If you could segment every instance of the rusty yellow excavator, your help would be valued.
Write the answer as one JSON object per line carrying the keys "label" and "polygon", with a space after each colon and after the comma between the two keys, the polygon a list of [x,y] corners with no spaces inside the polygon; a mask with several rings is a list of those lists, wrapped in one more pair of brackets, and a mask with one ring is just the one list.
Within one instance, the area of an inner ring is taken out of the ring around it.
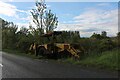
{"label": "rusty yellow excavator", "polygon": [[69,57],[80,58],[80,52],[82,52],[78,50],[71,46],[70,44],[66,43],[57,43],[56,38],[56,36],[62,34],[62,32],[60,31],[54,31],[49,33],[48,33],[41,36],[42,37],[52,37],[52,41],[51,39],[50,42],[47,44],[39,45],[35,44],[35,43],[31,45],[29,50],[32,52],[34,52],[32,53],[36,55],[36,56],[40,55],[52,58],[62,58],[66,56]]}

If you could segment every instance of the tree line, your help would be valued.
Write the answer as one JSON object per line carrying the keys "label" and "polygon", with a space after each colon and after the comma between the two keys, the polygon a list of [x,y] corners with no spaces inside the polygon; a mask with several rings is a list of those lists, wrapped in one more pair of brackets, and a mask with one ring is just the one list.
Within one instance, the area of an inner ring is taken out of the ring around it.
{"label": "tree line", "polygon": [[[28,49],[32,43],[43,44],[48,43],[50,42],[47,37],[43,37],[41,38],[40,34],[39,36],[39,31],[38,29],[34,29],[34,31],[31,31],[30,28],[23,27],[22,26],[18,32],[18,26],[16,25],[12,22],[8,22],[3,20],[2,23],[3,23],[2,28],[2,48],[5,49],[18,49],[22,51],[27,50],[28,50]],[[70,43],[79,42],[80,36],[79,32],[77,31],[62,31],[62,34],[58,36],[56,36],[57,40],[57,42],[62,43]],[[41,39],[43,40],[40,40]]]}
{"label": "tree line", "polygon": [[[53,32],[56,27],[57,29],[58,22],[58,18],[53,12],[52,14],[52,10],[47,10],[46,4],[43,2],[36,2],[36,9],[32,9],[31,12],[32,18],[33,16],[33,21],[36,25],[36,28],[31,25],[29,25],[29,28],[23,27],[22,26],[18,32],[18,26],[13,23],[14,22],[9,22],[2,20],[2,24],[0,28],[2,29],[2,49],[16,49],[21,51],[24,52],[28,51],[31,44],[35,43],[38,44],[46,44],[50,42],[48,39],[49,38],[45,38],[41,37],[41,35],[46,33]],[[102,53],[104,51],[111,50],[115,48],[119,48],[120,46],[120,42],[119,44],[120,38],[120,33],[119,31],[115,37],[108,37],[106,31],[102,31],[101,34],[94,33],[88,38],[84,38],[80,37],[80,35],[79,31],[62,31],[62,34],[56,37],[58,43],[68,43],[70,44],[77,49],[82,51],[84,55],[98,54]]]}
{"label": "tree line", "polygon": [[[116,37],[109,37],[107,36],[107,32],[103,31],[101,34],[93,33],[91,37],[87,38],[84,38],[80,37],[80,35],[79,31],[62,31],[62,34],[56,37],[57,38],[57,42],[60,43],[68,43],[79,49],[80,49],[84,50],[84,54],[90,54],[95,52],[96,53],[100,53],[107,50],[111,50],[115,48],[119,48],[120,46],[120,42],[119,44],[120,38],[120,32],[118,32]],[[18,30],[18,26],[16,25],[12,22],[8,22],[3,20],[2,31],[2,48],[5,49],[16,49],[20,50],[24,52],[29,48],[32,43],[45,44],[50,42],[47,38],[43,38],[43,36],[41,41],[40,39],[41,35],[38,35],[39,30],[37,29],[33,30],[35,31],[30,31],[32,30],[25,28],[27,27],[21,27],[19,31]]]}

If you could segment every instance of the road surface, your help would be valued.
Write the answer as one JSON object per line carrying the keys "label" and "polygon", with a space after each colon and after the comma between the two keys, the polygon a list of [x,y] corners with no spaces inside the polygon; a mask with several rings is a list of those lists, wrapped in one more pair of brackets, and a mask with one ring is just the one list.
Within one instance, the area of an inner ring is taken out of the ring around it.
{"label": "road surface", "polygon": [[64,64],[56,61],[42,60],[33,59],[25,57],[15,55],[6,53],[4,52],[2,52],[2,66],[3,64],[2,71],[2,77],[5,78],[117,78],[117,72],[109,72],[97,70],[97,71],[93,69],[89,69],[83,68],[82,67],[70,64]]}

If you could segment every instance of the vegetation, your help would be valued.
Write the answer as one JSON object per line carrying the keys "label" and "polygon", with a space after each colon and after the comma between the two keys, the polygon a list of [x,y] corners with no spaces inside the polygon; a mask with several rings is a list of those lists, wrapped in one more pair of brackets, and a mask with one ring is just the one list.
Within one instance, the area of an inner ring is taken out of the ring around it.
{"label": "vegetation", "polygon": [[[28,29],[26,27],[22,27],[18,32],[18,26],[13,23],[14,22],[9,22],[2,20],[2,25],[0,28],[2,28],[2,49],[5,50],[17,50],[23,53],[27,53],[31,44],[33,43],[42,44],[49,43],[48,39],[46,38],[41,38],[40,36],[45,33],[48,32],[52,32],[56,28],[58,23],[58,19],[55,14],[53,14],[51,10],[46,10],[47,8],[45,4],[46,3],[42,3],[36,2],[36,5],[37,9],[32,9],[31,13],[33,17],[33,21],[36,25],[36,28],[34,28],[31,24]],[[77,64],[92,65],[96,66],[98,65],[101,67],[110,67],[110,68],[118,70],[117,63],[118,65],[117,56],[119,56],[117,49],[119,49],[120,47],[120,31],[119,34],[118,32],[116,37],[108,37],[106,31],[102,31],[102,33],[100,34],[93,33],[93,35],[89,38],[81,38],[80,35],[79,31],[64,31],[63,30],[62,35],[57,36],[57,39],[59,43],[68,43],[72,45],[83,52],[79,55],[81,56],[80,61],[76,62]],[[72,61],[70,58],[68,61]]]}
{"label": "vegetation", "polygon": [[119,66],[120,63],[118,59],[120,56],[120,50],[116,49],[115,49],[111,51],[106,51],[101,53],[101,55],[96,55],[98,54],[94,55],[91,55],[87,57],[85,57],[82,59],[77,61],[72,58],[69,58],[63,61],[65,62],[69,63],[67,62],[74,64],[78,64],[82,66],[82,65],[87,67],[91,67],[89,66],[94,67],[101,68],[105,68],[113,70],[120,70],[120,64]]}
{"label": "vegetation", "polygon": [[34,59],[38,59],[42,58],[42,56],[36,57],[35,55],[25,54],[25,53],[18,50],[5,49],[2,50],[6,52],[9,54],[11,54],[20,56],[24,57],[22,56],[27,57]]}
{"label": "vegetation", "polygon": [[[47,8],[45,3],[36,2],[36,7],[37,7],[36,9],[32,9],[31,13],[33,18],[33,21],[36,25],[36,27],[34,27],[31,25],[30,24],[29,28],[23,27],[22,26],[18,32],[18,26],[13,23],[14,22],[9,22],[2,20],[2,35],[3,33],[2,38],[2,48],[5,49],[12,49],[12,50],[14,49],[19,50],[23,52],[27,52],[28,51],[30,46],[32,43],[41,44],[49,43],[49,40],[46,38],[41,38],[40,36],[45,33],[52,32],[57,26],[58,22],[57,18],[58,19],[55,14],[53,14],[51,10],[48,10],[47,12]],[[59,42],[63,42],[61,43],[65,42],[70,43],[79,42],[80,36],[79,32],[77,31],[72,31],[72,32],[70,31],[66,32],[68,31],[63,31],[63,34],[57,37],[58,41]]]}
{"label": "vegetation", "polygon": [[[120,42],[119,44],[120,36],[120,32],[118,33],[116,37],[110,37],[101,35],[103,34],[99,34],[93,33],[93,35],[89,38],[81,38],[79,32],[77,31],[73,32],[69,31],[63,31],[63,33],[62,35],[57,37],[58,38],[58,42],[66,42],[72,44],[75,48],[77,45],[77,48],[81,50],[82,49],[84,53],[82,54],[80,54],[80,60],[77,61],[72,59],[73,58],[69,58],[64,61],[68,62],[82,65],[89,66],[98,66],[100,68],[109,68],[115,70],[120,70],[119,61],[118,63],[118,58],[120,55],[119,51],[120,49]],[[29,31],[30,30],[24,27],[23,27],[18,31],[17,32],[17,27],[19,27],[11,22],[8,22],[3,20],[4,25],[2,27],[2,46],[3,50],[12,53],[10,52],[14,52],[18,54],[16,55],[21,55],[30,57],[29,54],[22,54],[26,52],[27,52],[30,46],[33,42],[38,42],[35,40],[39,37],[35,35],[37,33],[37,29],[34,30],[36,30],[35,32]],[[45,40],[47,41],[46,37],[45,39]],[[47,42],[43,42],[41,43],[45,43]],[[32,55],[32,57],[36,57],[34,56]],[[14,51],[15,50],[17,51]]]}

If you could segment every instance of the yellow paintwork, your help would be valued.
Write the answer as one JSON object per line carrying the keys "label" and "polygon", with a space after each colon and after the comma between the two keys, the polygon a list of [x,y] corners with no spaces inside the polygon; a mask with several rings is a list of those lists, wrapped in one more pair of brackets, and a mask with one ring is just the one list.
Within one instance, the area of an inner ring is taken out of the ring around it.
{"label": "yellow paintwork", "polygon": [[69,52],[74,56],[78,58],[79,58],[79,55],[76,53],[78,53],[76,49],[75,49],[71,46],[69,45],[71,44],[68,44],[56,43],[56,46],[60,48],[60,50],[58,50],[58,52],[66,50],[65,49],[65,45],[67,45],[68,46],[67,51]]}
{"label": "yellow paintwork", "polygon": [[[78,51],[71,46],[70,44],[60,43],[54,43],[55,46],[58,47],[58,52],[60,52],[66,50],[69,52],[75,57],[79,58],[81,56],[78,55]],[[40,46],[44,46],[46,50],[48,50],[48,46],[47,45],[49,44],[45,44],[43,45],[38,45]],[[36,48],[35,44],[33,44],[35,45],[31,45],[30,49],[32,49],[32,46],[33,46],[33,50],[34,49]],[[64,47],[67,46],[67,48]]]}

